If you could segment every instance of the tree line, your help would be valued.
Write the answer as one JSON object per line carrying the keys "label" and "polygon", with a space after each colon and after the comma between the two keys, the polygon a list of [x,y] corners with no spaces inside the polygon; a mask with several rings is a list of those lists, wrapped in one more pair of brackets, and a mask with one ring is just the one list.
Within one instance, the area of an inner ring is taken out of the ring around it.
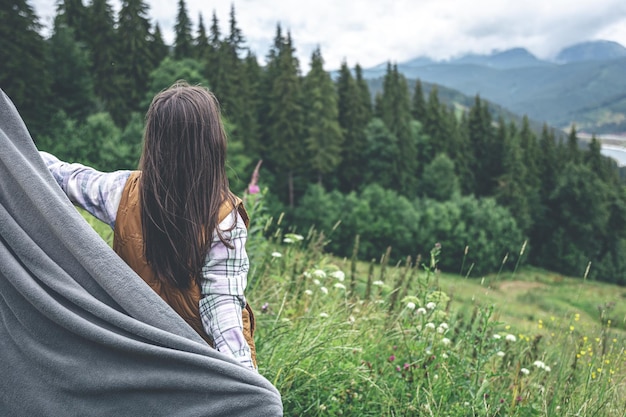
{"label": "tree line", "polygon": [[480,274],[525,263],[570,275],[582,277],[590,262],[589,277],[626,284],[626,194],[615,163],[600,154],[600,143],[594,137],[588,147],[582,150],[574,127],[564,141],[547,124],[536,133],[525,116],[520,123],[497,116],[479,96],[469,108],[441,103],[436,86],[426,91],[420,80],[409,81],[389,62],[381,91],[373,96],[358,64],[352,68],[344,61],[335,77],[325,70],[321,49],[312,52],[307,73],[302,72],[291,34],[278,25],[263,66],[247,45],[233,6],[228,17],[228,31],[224,34],[214,11],[207,28],[201,13],[194,28],[184,0],[178,0],[174,45],[165,44],[159,25],[150,21],[147,4],[141,0],[123,0],[116,16],[107,0],[59,0],[50,36],[43,38],[38,18],[26,0],[10,0],[8,10],[0,11],[0,85],[16,104],[40,149],[50,150],[62,158],[87,163],[104,170],[136,167],[140,151],[144,114],[154,94],[179,79],[208,86],[219,98],[230,138],[229,171],[233,188],[241,193],[256,162],[262,159],[261,184],[270,189],[267,199],[272,212],[284,212],[297,231],[319,226],[330,237],[328,248],[338,255],[351,256],[355,235],[360,235],[359,256],[367,259],[378,256],[392,245],[394,257],[427,255],[435,243],[442,244],[442,269]]}

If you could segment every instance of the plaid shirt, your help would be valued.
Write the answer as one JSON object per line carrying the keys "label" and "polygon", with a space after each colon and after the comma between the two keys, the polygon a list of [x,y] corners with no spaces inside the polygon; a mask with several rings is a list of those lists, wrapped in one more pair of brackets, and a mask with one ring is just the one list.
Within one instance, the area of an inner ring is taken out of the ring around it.
{"label": "plaid shirt", "polygon": [[[235,209],[219,226],[225,239],[233,245],[232,249],[223,244],[215,231],[213,241],[202,270],[202,298],[199,306],[200,314],[204,329],[213,339],[217,350],[234,358],[245,366],[254,369],[251,357],[250,349],[243,335],[242,310],[246,303],[244,293],[247,283],[249,261],[245,248],[247,237],[247,229],[241,217]],[[86,210],[98,219],[114,228],[118,208],[123,190],[131,171],[126,170],[104,173],[77,163],[70,164],[61,161],[49,153],[39,152],[56,181],[72,202]],[[229,231],[225,230],[229,228],[236,219],[236,227]]]}

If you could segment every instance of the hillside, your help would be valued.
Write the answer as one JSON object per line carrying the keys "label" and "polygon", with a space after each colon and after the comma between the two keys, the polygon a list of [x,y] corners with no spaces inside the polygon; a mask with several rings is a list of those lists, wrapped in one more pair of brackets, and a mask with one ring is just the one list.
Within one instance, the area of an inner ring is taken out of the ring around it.
{"label": "hillside", "polygon": [[[526,115],[540,124],[544,122],[559,128],[565,128],[575,123],[580,130],[596,134],[621,133],[626,132],[626,78],[623,73],[626,66],[626,48],[613,42],[592,42],[566,48],[557,56],[560,62],[540,60],[522,47],[486,55],[467,55],[447,61],[435,61],[422,57],[398,64],[398,69],[408,79],[418,79],[450,88],[471,97],[477,94],[493,103],[497,103],[512,113]],[[383,76],[386,69],[384,64],[363,71],[365,77],[372,80]]]}

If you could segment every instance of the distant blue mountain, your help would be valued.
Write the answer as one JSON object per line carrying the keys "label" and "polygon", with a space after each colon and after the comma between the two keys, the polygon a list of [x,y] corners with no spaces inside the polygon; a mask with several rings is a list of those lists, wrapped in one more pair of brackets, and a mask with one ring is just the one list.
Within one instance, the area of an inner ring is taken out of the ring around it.
{"label": "distant blue mountain", "polygon": [[551,63],[546,61],[540,60],[524,48],[515,48],[486,55],[468,54],[455,59],[451,59],[448,63],[455,64],[471,64],[484,66],[499,69],[506,69],[530,67],[545,66],[551,65]]}
{"label": "distant blue mountain", "polygon": [[[446,61],[436,61],[423,57],[397,64],[398,70],[409,80],[419,79],[423,82],[447,87],[469,96],[479,95],[492,103],[496,103],[513,112],[556,127],[568,127],[574,122],[579,129],[594,133],[626,133],[626,48],[616,42],[596,41],[570,46],[557,55],[560,61],[551,62],[539,59],[523,48],[517,48],[485,55],[470,54]],[[385,76],[387,64],[382,64],[375,67],[363,70],[364,77],[372,80]]]}
{"label": "distant blue mountain", "polygon": [[559,63],[567,63],[587,61],[603,61],[617,59],[626,57],[626,48],[617,42],[600,40],[602,41],[593,41],[585,42],[573,45],[564,49],[557,55],[556,60]]}

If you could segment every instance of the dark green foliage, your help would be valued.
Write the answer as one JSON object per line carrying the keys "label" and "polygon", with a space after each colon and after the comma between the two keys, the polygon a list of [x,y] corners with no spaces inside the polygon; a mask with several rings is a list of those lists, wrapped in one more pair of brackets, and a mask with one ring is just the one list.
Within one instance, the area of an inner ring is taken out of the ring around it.
{"label": "dark green foliage", "polygon": [[380,116],[383,122],[397,139],[399,157],[387,169],[396,170],[395,175],[398,183],[393,187],[406,196],[413,197],[417,195],[417,178],[418,166],[417,141],[412,134],[411,125],[412,118],[408,87],[405,78],[398,72],[397,65],[388,64],[387,71],[384,81],[384,87],[380,102]]}
{"label": "dark green foliage", "polygon": [[342,130],[344,141],[341,151],[342,162],[337,170],[340,184],[340,189],[345,192],[356,190],[363,181],[363,174],[362,167],[365,163],[364,158],[365,141],[364,128],[365,128],[363,115],[359,113],[361,98],[357,84],[345,60],[341,66],[338,78],[336,82],[338,98],[338,120]]}
{"label": "dark green foliage", "polygon": [[91,63],[91,73],[93,77],[93,88],[102,108],[113,115],[119,101],[119,87],[121,74],[117,71],[119,63],[117,60],[116,51],[118,40],[114,27],[114,20],[112,8],[107,0],[92,0],[88,10],[89,21],[88,32],[85,42],[89,48]]}
{"label": "dark green foliage", "polygon": [[303,96],[307,99],[303,101],[304,121],[304,139],[308,157],[308,164],[321,185],[323,176],[333,172],[341,162],[341,153],[343,138],[342,132],[338,120],[337,95],[334,85],[329,75],[323,68],[323,60],[320,49],[316,49],[313,53],[311,59],[311,68],[308,74],[303,79]]}
{"label": "dark green foliage", "polygon": [[470,110],[468,120],[468,129],[469,139],[473,152],[473,166],[471,167],[475,178],[475,187],[474,191],[477,197],[493,195],[497,184],[497,180],[502,174],[502,166],[503,144],[496,136],[492,124],[492,118],[486,103],[484,103],[477,95],[474,106]]}
{"label": "dark green foliage", "polygon": [[134,111],[146,111],[139,107],[146,93],[150,73],[153,69],[154,58],[150,43],[150,24],[147,16],[148,6],[143,0],[123,0],[118,18],[117,30],[120,41],[118,55],[120,73],[124,75],[122,79],[120,88],[124,92],[123,101],[119,109],[119,114],[115,121],[123,125],[128,122],[129,115]]}
{"label": "dark green foliage", "polygon": [[191,22],[187,13],[186,5],[184,0],[178,0],[178,10],[175,27],[174,58],[178,60],[185,58],[190,58],[194,55],[192,50],[193,45]]}
{"label": "dark green foliage", "polygon": [[48,65],[52,77],[51,90],[51,104],[55,109],[64,111],[69,118],[82,121],[95,109],[95,99],[91,71],[91,64],[87,51],[75,40],[74,30],[57,17],[55,21],[54,32],[49,41],[50,59]]}
{"label": "dark green foliage", "polygon": [[[283,37],[279,26],[274,48],[270,52],[270,60],[266,75],[266,91],[265,95],[268,106],[263,114],[265,126],[264,141],[267,158],[273,162],[273,168],[279,180],[286,185],[286,200],[292,208],[295,201],[294,175],[302,169],[302,161],[305,156],[305,146],[303,138],[301,83],[299,66],[290,35]],[[281,193],[280,187],[277,192]]]}
{"label": "dark green foliage", "polygon": [[198,20],[198,24],[197,35],[193,41],[194,51],[194,55],[193,57],[203,62],[207,60],[209,55],[209,42],[204,23],[202,14],[200,12]]}
{"label": "dark green foliage", "polygon": [[46,56],[48,52],[44,41],[39,32],[41,26],[32,8],[26,0],[4,1],[0,14],[0,85],[3,90],[13,101],[34,136],[45,128],[46,124],[42,117],[47,111],[50,82]]}
{"label": "dark green foliage", "polygon": [[147,110],[150,103],[155,95],[161,91],[169,87],[179,80],[185,80],[192,85],[201,85],[206,87],[208,82],[203,76],[204,68],[201,62],[189,58],[181,60],[176,60],[166,57],[157,68],[150,73],[148,86],[146,94],[142,102],[142,108]]}
{"label": "dark green foliage", "polygon": [[[348,256],[357,231],[360,237],[359,252],[361,259],[379,258],[391,244],[393,261],[402,259],[408,255],[420,254],[427,257],[434,244],[440,243],[443,251],[440,267],[449,272],[458,272],[465,259],[465,266],[473,265],[473,276],[499,269],[508,252],[505,268],[512,269],[517,261],[517,256],[523,243],[523,237],[508,210],[496,204],[493,199],[476,199],[472,197],[456,197],[451,200],[443,202],[427,199],[417,199],[412,202],[395,192],[376,185],[369,185],[359,193],[342,194],[336,191],[326,192],[320,185],[311,185],[301,201],[301,207],[296,213],[296,224],[300,230],[306,230],[312,225],[323,231],[330,241],[328,248],[337,256]],[[469,246],[468,255],[464,255],[466,246]],[[339,227],[335,227],[340,219]]]}
{"label": "dark green foliage", "polygon": [[397,190],[399,184],[398,171],[394,169],[394,165],[401,157],[397,138],[387,127],[382,120],[378,118],[374,118],[368,124],[365,130],[366,145],[365,154],[365,165],[362,167],[364,180],[364,184],[377,184],[387,189]]}
{"label": "dark green foliage", "polygon": [[152,33],[151,40],[151,48],[153,55],[153,66],[156,67],[167,57],[169,56],[169,48],[164,42],[159,24],[156,22]]}
{"label": "dark green foliage", "polygon": [[454,162],[445,154],[439,154],[428,164],[424,167],[419,186],[420,196],[433,199],[439,201],[446,201],[451,199],[455,196],[460,195],[460,190],[459,181],[455,171]]}
{"label": "dark green foliage", "polygon": [[415,86],[412,98],[412,102],[411,113],[414,119],[421,122],[425,121],[426,115],[426,103],[422,87],[421,79],[420,81],[419,79],[415,82]]}

